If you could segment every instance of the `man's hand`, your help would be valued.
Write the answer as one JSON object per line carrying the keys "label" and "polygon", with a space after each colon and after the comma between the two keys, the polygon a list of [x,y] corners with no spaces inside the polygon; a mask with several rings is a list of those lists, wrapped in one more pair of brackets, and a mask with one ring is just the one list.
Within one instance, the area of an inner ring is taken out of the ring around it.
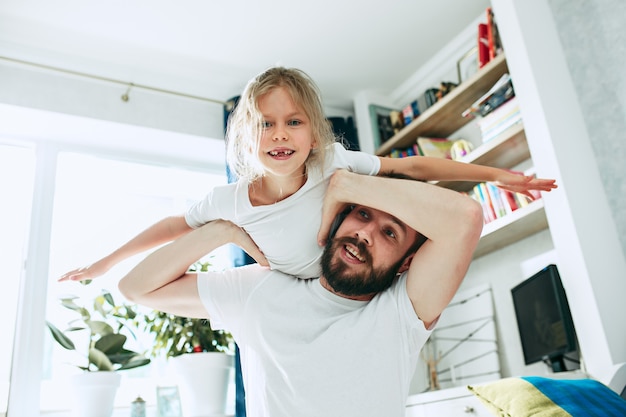
{"label": "man's hand", "polygon": [[320,246],[324,246],[329,235],[330,229],[336,217],[345,207],[348,202],[346,198],[349,194],[345,180],[350,174],[347,170],[338,170],[331,176],[329,186],[325,195],[323,204],[321,225],[319,230],[317,239]]}
{"label": "man's hand", "polygon": [[225,227],[230,229],[230,233],[232,233],[232,243],[236,245],[246,252],[250,256],[261,266],[270,266],[265,256],[258,247],[246,231],[242,228],[228,221],[218,220],[219,222],[223,222]]}

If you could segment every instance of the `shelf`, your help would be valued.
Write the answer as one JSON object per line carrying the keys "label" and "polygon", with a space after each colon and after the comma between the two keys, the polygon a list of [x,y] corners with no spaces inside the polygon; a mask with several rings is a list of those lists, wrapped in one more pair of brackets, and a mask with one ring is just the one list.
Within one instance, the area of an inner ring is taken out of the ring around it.
{"label": "shelf", "polygon": [[518,209],[507,215],[484,225],[479,243],[473,255],[474,259],[478,258],[548,228],[548,224],[545,212],[543,199],[538,199],[526,206]]}
{"label": "shelf", "polygon": [[[510,169],[530,158],[530,153],[526,139],[525,133],[522,123],[513,126],[491,140],[483,144],[458,161],[462,162],[495,167],[499,168]],[[461,181],[441,181],[433,183],[443,187],[453,189],[459,191],[466,191],[472,188],[477,182]]]}
{"label": "shelf", "polygon": [[471,77],[462,83],[406,126],[402,130],[387,141],[376,151],[377,155],[388,155],[393,148],[403,148],[411,146],[419,136],[438,137],[448,137],[471,120],[461,116],[462,112],[488,91],[508,69],[505,57],[501,53]]}

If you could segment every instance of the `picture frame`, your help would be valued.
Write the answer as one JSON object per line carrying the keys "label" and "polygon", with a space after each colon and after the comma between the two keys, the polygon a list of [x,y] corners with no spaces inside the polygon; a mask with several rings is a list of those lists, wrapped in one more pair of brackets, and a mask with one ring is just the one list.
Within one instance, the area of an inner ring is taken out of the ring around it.
{"label": "picture frame", "polygon": [[157,392],[157,408],[159,417],[183,417],[178,388],[177,386],[159,386],[156,388]]}
{"label": "picture frame", "polygon": [[478,64],[478,48],[479,47],[475,46],[465,53],[457,62],[457,72],[459,83],[460,84],[469,78],[477,72],[479,67]]}

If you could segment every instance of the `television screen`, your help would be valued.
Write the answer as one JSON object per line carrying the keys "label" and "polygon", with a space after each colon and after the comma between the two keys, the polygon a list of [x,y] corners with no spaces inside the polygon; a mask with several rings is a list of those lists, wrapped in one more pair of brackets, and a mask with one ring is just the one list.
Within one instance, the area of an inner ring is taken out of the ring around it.
{"label": "television screen", "polygon": [[551,264],[518,285],[511,290],[525,361],[526,365],[542,361],[550,364],[555,372],[566,371],[563,360],[563,355],[577,349],[576,336],[566,295],[556,266]]}

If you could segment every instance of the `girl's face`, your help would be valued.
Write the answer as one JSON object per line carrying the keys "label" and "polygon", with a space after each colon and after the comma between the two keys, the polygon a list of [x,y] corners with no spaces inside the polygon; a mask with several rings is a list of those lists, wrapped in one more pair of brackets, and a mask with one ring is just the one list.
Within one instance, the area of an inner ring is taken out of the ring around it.
{"label": "girl's face", "polygon": [[305,172],[305,163],[311,151],[316,145],[313,137],[310,120],[303,110],[296,106],[290,95],[284,87],[278,87],[258,99],[258,107],[263,117],[263,130],[258,149],[258,157],[267,175],[286,177],[302,176]]}

